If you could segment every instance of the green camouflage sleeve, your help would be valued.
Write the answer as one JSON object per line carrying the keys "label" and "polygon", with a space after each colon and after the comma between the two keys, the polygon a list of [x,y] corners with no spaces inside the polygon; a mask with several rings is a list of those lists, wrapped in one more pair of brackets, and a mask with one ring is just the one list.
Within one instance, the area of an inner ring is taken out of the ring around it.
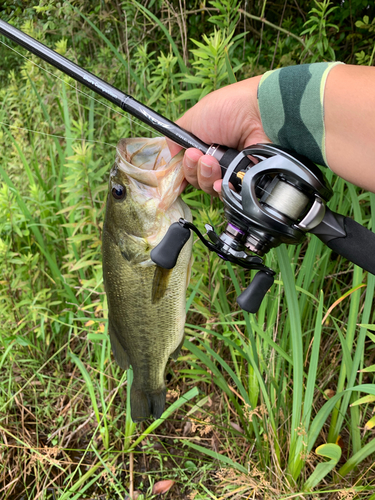
{"label": "green camouflage sleeve", "polygon": [[320,165],[328,166],[325,149],[324,100],[324,92],[326,80],[329,72],[335,65],[343,63],[333,62],[335,63],[320,63],[292,66],[270,71],[264,74],[258,86],[258,103],[263,127],[266,134],[272,142],[292,150],[307,157],[314,162]]}

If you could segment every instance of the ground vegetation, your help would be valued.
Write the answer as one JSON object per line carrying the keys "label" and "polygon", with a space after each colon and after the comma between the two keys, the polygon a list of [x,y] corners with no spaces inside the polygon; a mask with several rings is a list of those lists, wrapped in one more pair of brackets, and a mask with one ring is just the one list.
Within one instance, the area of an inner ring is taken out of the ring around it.
{"label": "ground vegetation", "polygon": [[[209,254],[198,242],[194,246],[194,262],[187,300],[186,340],[180,356],[167,370],[168,388],[167,412],[161,420],[134,425],[130,418],[127,388],[132,376],[121,371],[112,358],[107,331],[107,311],[101,271],[101,239],[108,173],[114,160],[116,143],[123,137],[155,135],[150,130],[12,43],[0,36],[0,393],[0,497],[5,500],[147,499],[163,494],[170,499],[375,499],[375,425],[374,402],[375,325],[373,303],[375,277],[337,256],[313,236],[298,246],[282,246],[268,253],[265,263],[277,271],[275,283],[255,316],[238,309],[235,298],[249,280],[249,275]],[[173,120],[207,93],[228,84],[281,66],[336,59],[351,64],[374,65],[375,48],[375,6],[368,0],[317,1],[303,0],[111,0],[101,1],[3,0],[0,4],[0,18],[12,24]],[[325,171],[334,192],[329,207],[375,230],[375,197]],[[222,202],[190,187],[183,195],[202,231],[207,220],[219,229],[224,224]]]}

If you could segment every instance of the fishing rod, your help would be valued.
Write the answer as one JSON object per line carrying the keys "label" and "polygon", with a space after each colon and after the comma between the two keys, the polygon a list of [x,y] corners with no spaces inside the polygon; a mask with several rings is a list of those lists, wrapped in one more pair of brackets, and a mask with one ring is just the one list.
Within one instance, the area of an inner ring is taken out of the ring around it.
{"label": "fishing rod", "polygon": [[[210,145],[205,143],[195,136],[132,97],[114,87],[95,75],[79,66],[8,23],[0,19],[0,33],[40,58],[90,89],[141,121],[186,149],[191,147],[196,148],[205,154],[209,154],[217,159],[223,167],[223,174],[233,158],[238,154],[237,150],[214,144]],[[240,182],[234,177],[233,181],[236,185]]]}
{"label": "fishing rod", "polygon": [[264,265],[262,257],[271,249],[283,243],[300,244],[309,232],[319,237],[328,247],[370,273],[375,274],[375,234],[353,220],[331,211],[326,205],[333,193],[320,169],[308,159],[284,148],[273,144],[257,144],[246,148],[242,151],[215,144],[209,145],[171,121],[9,24],[0,19],[0,33],[132,115],[184,148],[193,147],[216,158],[220,164],[223,176],[222,195],[225,216],[228,223],[224,232],[219,236],[211,225],[206,224],[207,238],[202,235],[195,225],[183,219],[171,225],[163,239],[151,252],[151,259],[160,266],[169,269],[175,266],[180,252],[193,230],[209,250],[215,252],[223,259],[249,269],[259,270],[256,276],[237,300],[241,308],[253,314],[257,311],[266,293],[274,282],[274,271]]}

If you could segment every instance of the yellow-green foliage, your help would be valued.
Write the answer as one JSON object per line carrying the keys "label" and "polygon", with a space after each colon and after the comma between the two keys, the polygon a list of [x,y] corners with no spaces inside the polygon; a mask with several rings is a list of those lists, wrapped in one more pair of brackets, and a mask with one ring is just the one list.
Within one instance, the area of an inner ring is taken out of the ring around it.
{"label": "yellow-green foliage", "polygon": [[[23,50],[17,49],[25,58],[0,44],[0,326],[0,497],[79,499],[101,494],[108,498],[125,498],[133,486],[151,499],[154,483],[166,478],[176,481],[169,498],[306,498],[310,488],[323,499],[325,490],[374,500],[373,365],[375,330],[372,306],[375,279],[334,254],[314,237],[298,247],[281,247],[266,256],[266,264],[277,271],[275,283],[256,316],[240,312],[235,300],[252,275],[209,255],[198,241],[194,246],[194,263],[187,301],[186,341],[178,362],[169,366],[169,419],[136,429],[129,418],[128,380],[112,360],[107,332],[106,305],[101,269],[101,235],[109,169],[114,161],[116,144],[121,137],[153,135],[151,131]],[[374,7],[364,0],[345,0],[333,10],[329,2],[239,1],[149,1],[64,2],[7,0],[0,7],[0,16],[171,119],[175,119],[211,90],[275,67],[334,57],[348,63],[372,64],[375,50]],[[329,207],[375,230],[375,195],[361,191],[326,172],[335,193]],[[190,188],[183,194],[201,231],[207,221],[220,230],[225,224],[221,202]]]}

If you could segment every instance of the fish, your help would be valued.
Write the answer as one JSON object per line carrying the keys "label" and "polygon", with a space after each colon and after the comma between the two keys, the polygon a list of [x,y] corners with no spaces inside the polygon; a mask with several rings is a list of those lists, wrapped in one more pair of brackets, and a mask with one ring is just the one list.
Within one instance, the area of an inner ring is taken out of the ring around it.
{"label": "fish", "polygon": [[192,257],[192,235],[184,246],[173,269],[167,270],[155,264],[150,257],[150,252],[161,241],[171,224],[182,218],[192,221],[191,210],[182,200],[179,194],[184,177],[182,164],[183,150],[172,159],[165,138],[129,138],[120,140],[117,146],[115,162],[110,172],[102,241],[102,255],[103,277],[108,307],[108,323],[111,346],[115,361],[124,371],[131,366],[133,370],[133,381],[130,394],[131,417],[134,422],[141,422],[151,417],[160,418],[164,410],[166,397],[165,372],[169,358],[177,359],[184,340],[184,329],[186,314],[186,292],[190,277]]}

